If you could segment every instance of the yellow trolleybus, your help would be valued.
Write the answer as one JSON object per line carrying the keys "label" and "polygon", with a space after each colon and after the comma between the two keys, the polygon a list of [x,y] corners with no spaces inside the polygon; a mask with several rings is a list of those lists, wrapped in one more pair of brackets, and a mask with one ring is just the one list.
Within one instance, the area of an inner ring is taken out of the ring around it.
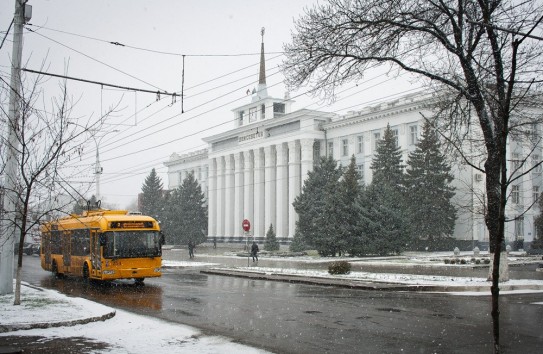
{"label": "yellow trolleybus", "polygon": [[52,272],[57,276],[68,275],[73,275],[93,280],[133,279],[138,283],[142,283],[146,277],[161,277],[161,247],[163,243],[163,237],[157,221],[149,216],[131,214],[125,210],[104,210],[100,209],[85,212],[81,215],[73,215],[41,225],[42,241],[40,255],[42,268]]}

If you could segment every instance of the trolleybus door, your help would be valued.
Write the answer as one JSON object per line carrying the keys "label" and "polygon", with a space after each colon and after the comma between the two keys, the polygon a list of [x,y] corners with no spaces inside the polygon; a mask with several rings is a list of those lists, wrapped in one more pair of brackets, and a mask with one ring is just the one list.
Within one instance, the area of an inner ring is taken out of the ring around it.
{"label": "trolleybus door", "polygon": [[90,239],[91,247],[91,253],[90,251],[92,267],[91,273],[95,274],[96,270],[101,270],[101,264],[100,259],[101,261],[100,246],[100,234],[96,231],[98,230],[91,230],[91,235]]}
{"label": "trolleybus door", "polygon": [[42,235],[43,239],[42,244],[43,249],[42,252],[44,252],[44,264],[48,267],[51,263],[51,232],[47,232]]}

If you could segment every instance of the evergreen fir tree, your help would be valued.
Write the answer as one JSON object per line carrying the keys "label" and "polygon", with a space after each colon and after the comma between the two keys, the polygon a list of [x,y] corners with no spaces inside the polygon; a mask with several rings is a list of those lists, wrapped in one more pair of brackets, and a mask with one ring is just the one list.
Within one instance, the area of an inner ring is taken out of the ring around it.
{"label": "evergreen fir tree", "polygon": [[342,175],[342,171],[337,165],[336,161],[331,157],[323,157],[313,171],[309,172],[304,184],[302,192],[295,200],[293,204],[295,209],[299,216],[299,220],[297,224],[304,243],[313,245],[322,256],[332,256],[341,251],[338,239],[337,225],[340,215],[337,194],[340,189],[339,179]]}
{"label": "evergreen fir tree", "polygon": [[404,179],[403,169],[406,167],[403,163],[401,150],[397,143],[397,139],[394,135],[388,123],[383,137],[378,143],[375,155],[373,158],[371,167],[373,175],[372,180],[372,184],[383,183],[387,184],[395,189],[399,190],[403,187]]}
{"label": "evergreen fir tree", "polygon": [[389,125],[387,125],[383,138],[379,141],[371,167],[373,174],[371,185],[361,194],[356,204],[356,208],[361,217],[356,227],[359,240],[357,252],[361,254],[368,253],[383,255],[401,252],[407,247],[410,234],[406,229],[407,221],[406,205],[404,197],[404,190],[405,186],[402,155],[396,139]]}
{"label": "evergreen fir tree", "polygon": [[162,182],[160,178],[156,173],[155,169],[153,168],[149,176],[147,176],[142,186],[141,207],[141,211],[144,215],[148,215],[153,217],[160,221],[160,217],[162,216],[163,212],[164,203],[163,192],[163,186]]}
{"label": "evergreen fir tree", "polygon": [[296,227],[294,235],[291,242],[289,246],[289,251],[294,252],[301,252],[311,248],[311,246],[307,245],[304,240],[303,236],[300,234],[299,229],[300,228]]}
{"label": "evergreen fir tree", "polygon": [[183,181],[181,186],[173,190],[168,200],[168,204],[163,229],[166,235],[167,242],[171,242],[177,244],[187,244],[189,240],[195,244],[199,244],[205,242],[207,238],[207,208],[205,204],[205,197],[198,182],[195,178],[192,171]]}
{"label": "evergreen fir tree", "polygon": [[396,198],[396,194],[393,187],[386,184],[372,184],[359,196],[356,204],[356,208],[360,217],[357,227],[358,242],[356,250],[359,255],[366,254],[375,254],[382,255],[397,254],[405,250],[408,243],[410,235],[406,230],[406,221],[405,214],[402,208],[398,207],[398,202]]}
{"label": "evergreen fir tree", "polygon": [[355,156],[353,155],[348,166],[343,174],[343,177],[340,183],[340,191],[337,206],[342,209],[341,214],[341,219],[337,222],[338,235],[340,239],[340,248],[353,256],[357,255],[358,244],[360,241],[357,226],[359,219],[359,215],[358,211],[354,206],[362,190],[360,183],[361,177],[357,169],[356,160]]}
{"label": "evergreen fir tree", "polygon": [[276,238],[276,235],[274,231],[273,226],[271,223],[270,226],[266,234],[266,236],[264,246],[264,250],[269,251],[278,251],[280,247],[279,243]]}
{"label": "evergreen fir tree", "polygon": [[441,145],[437,135],[430,123],[426,122],[423,127],[422,136],[414,151],[409,154],[408,165],[406,172],[406,191],[410,224],[414,226],[412,230],[413,236],[429,241],[445,237],[452,236],[456,218],[456,210],[451,201],[454,194],[454,188],[449,185],[453,179],[450,167],[447,163],[445,157],[441,151]]}

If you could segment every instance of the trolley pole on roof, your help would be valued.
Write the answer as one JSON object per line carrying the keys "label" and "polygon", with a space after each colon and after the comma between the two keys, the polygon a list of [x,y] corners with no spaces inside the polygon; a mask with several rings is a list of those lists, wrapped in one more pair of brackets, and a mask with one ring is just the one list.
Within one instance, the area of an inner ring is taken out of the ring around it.
{"label": "trolley pole on roof", "polygon": [[17,170],[18,158],[18,133],[20,121],[20,102],[21,72],[23,28],[24,24],[31,19],[32,9],[30,5],[26,5],[27,0],[15,0],[14,25],[10,89],[8,126],[8,142],[5,148],[5,153],[4,188],[5,192],[4,199],[4,216],[2,220],[0,239],[0,295],[10,294],[13,293],[14,261],[13,263],[16,226],[16,198],[17,200],[16,188],[18,176]]}

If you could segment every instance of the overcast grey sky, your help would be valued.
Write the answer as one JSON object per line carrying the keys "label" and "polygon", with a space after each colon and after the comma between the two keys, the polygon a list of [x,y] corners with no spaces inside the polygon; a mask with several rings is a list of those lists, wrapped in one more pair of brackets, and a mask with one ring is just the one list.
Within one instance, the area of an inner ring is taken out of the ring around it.
{"label": "overcast grey sky", "polygon": [[[168,182],[164,163],[173,152],[184,153],[205,147],[202,138],[234,127],[232,110],[250,101],[246,91],[255,87],[257,79],[261,28],[265,27],[265,43],[268,92],[277,98],[284,95],[283,77],[278,68],[283,58],[281,53],[284,43],[289,42],[294,21],[302,14],[304,8],[316,4],[316,0],[227,0],[115,0],[30,0],[33,10],[32,19],[24,33],[23,61],[27,68],[46,72],[141,89],[180,92],[184,54],[185,63],[183,115],[179,98],[175,103],[163,95],[158,102],[155,94],[110,89],[96,85],[68,81],[68,90],[77,103],[72,116],[95,118],[113,104],[119,102],[120,111],[108,118],[111,130],[121,130],[104,137],[99,144],[100,158],[103,169],[100,186],[104,201],[125,209],[136,198],[146,177],[154,167],[167,187]],[[312,98],[303,91],[291,93],[296,102],[294,109],[310,108],[341,113],[370,104],[375,100],[408,90],[413,87],[393,81],[377,72],[367,76],[356,86],[347,87],[334,105],[328,106],[324,102]],[[87,145],[81,164],[88,166],[80,179],[81,184],[91,186],[89,195],[94,193],[95,146]],[[13,16],[14,0],[1,0],[0,29],[3,38]],[[0,51],[0,74],[9,78],[12,33]],[[49,95],[58,94],[58,78],[47,81]],[[34,74],[26,74],[29,83]]]}

